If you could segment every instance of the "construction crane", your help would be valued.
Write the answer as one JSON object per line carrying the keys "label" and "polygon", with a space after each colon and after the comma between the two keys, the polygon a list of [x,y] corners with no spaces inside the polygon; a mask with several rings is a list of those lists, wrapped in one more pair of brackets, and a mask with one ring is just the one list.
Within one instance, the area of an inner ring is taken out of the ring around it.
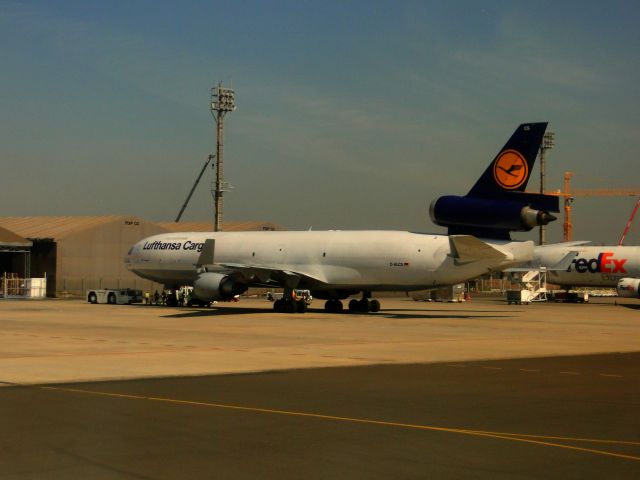
{"label": "construction crane", "polygon": [[575,198],[579,196],[640,196],[640,189],[636,188],[604,189],[571,189],[571,178],[574,172],[566,171],[564,174],[564,187],[562,191],[558,190],[548,191],[545,194],[558,196],[564,198],[564,211],[563,234],[564,241],[571,241],[573,237],[573,225],[571,219],[572,204]]}
{"label": "construction crane", "polygon": [[176,218],[175,223],[179,222],[194,192],[206,169],[209,164],[214,157],[215,159],[215,155],[209,155],[198,176],[185,201]]}
{"label": "construction crane", "polygon": [[625,227],[621,237],[619,241],[619,246],[622,246],[628,232],[630,228],[634,218],[640,206],[640,197],[639,197],[633,209],[630,217]]}

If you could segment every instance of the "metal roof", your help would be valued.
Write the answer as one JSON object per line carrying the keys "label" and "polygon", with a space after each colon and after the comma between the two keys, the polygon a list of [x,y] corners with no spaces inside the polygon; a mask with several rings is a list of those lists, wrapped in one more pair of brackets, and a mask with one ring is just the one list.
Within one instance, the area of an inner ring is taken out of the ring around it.
{"label": "metal roof", "polygon": [[22,217],[0,217],[0,227],[3,227],[23,237],[31,239],[59,239],[83,230],[120,220],[131,219],[140,220],[134,217],[112,215],[110,216],[44,216]]}
{"label": "metal roof", "polygon": [[[159,222],[156,224],[173,232],[213,232],[213,222]],[[269,222],[250,221],[246,222],[223,222],[223,231],[251,231],[274,230],[282,230],[281,226]]]}
{"label": "metal roof", "polygon": [[0,227],[0,247],[32,247],[32,242],[24,238],[5,228]]}
{"label": "metal roof", "polygon": [[[195,231],[213,231],[213,222],[148,222],[137,217],[127,216],[110,215],[108,216],[44,216],[22,217],[0,217],[0,226],[17,236],[24,237],[20,240],[32,244],[27,239],[50,239],[57,240],[87,229],[93,228],[112,222],[129,220],[154,224],[168,231],[178,232]],[[222,225],[225,231],[244,231],[281,230],[281,226],[268,222],[255,222],[226,222]],[[0,241],[4,237],[0,234]]]}

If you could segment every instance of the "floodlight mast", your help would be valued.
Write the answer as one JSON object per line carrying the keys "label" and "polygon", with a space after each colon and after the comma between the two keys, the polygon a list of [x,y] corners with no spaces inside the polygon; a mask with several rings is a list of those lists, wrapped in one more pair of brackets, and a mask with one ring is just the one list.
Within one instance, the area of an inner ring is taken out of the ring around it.
{"label": "floodlight mast", "polygon": [[233,89],[224,87],[220,81],[219,84],[211,89],[211,102],[210,109],[217,126],[216,159],[216,174],[214,196],[215,211],[214,222],[214,231],[221,231],[223,220],[223,205],[222,198],[224,189],[223,174],[223,123],[225,114],[236,110],[235,99],[235,93]]}
{"label": "floodlight mast", "polygon": [[[540,148],[540,193],[545,195],[546,184],[545,157],[546,151],[552,149],[555,144],[555,133],[550,131],[549,131],[544,134]],[[539,245],[543,245],[547,243],[547,235],[546,225],[541,225],[539,228]]]}

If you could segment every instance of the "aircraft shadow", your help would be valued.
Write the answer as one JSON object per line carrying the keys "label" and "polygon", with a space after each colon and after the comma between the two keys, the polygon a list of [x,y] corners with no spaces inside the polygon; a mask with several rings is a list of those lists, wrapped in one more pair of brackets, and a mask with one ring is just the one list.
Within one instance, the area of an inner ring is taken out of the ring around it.
{"label": "aircraft shadow", "polygon": [[273,313],[273,309],[269,308],[265,309],[261,308],[242,308],[244,307],[236,308],[218,308],[192,309],[184,306],[183,308],[179,309],[177,313],[165,315],[161,316],[165,318],[181,318],[198,317],[209,316],[232,315],[241,315],[263,313]]}
{"label": "aircraft shadow", "polygon": [[634,310],[640,310],[640,304],[618,304],[618,306]]}
{"label": "aircraft shadow", "polygon": [[[460,313],[458,314],[443,310],[419,311],[408,309],[399,310],[394,309],[389,311],[382,310],[377,313],[350,313],[346,310],[341,314],[326,314],[329,315],[354,315],[367,316],[373,318],[378,317],[388,319],[432,319],[436,318],[451,319],[497,318],[509,318],[512,316],[504,312],[478,311]],[[162,315],[163,318],[185,318],[214,317],[233,315],[241,315],[267,313],[275,313],[272,309],[254,308],[223,308],[218,308],[181,310],[175,314]],[[307,313],[325,314],[324,309],[309,309]],[[294,318],[304,318],[304,314],[282,314],[280,315],[294,316]],[[499,313],[502,315],[485,315],[488,313]],[[481,313],[484,315],[475,315],[472,313]],[[447,312],[441,314],[436,312]],[[398,312],[408,312],[406,313],[396,313]]]}
{"label": "aircraft shadow", "polygon": [[401,312],[450,312],[448,313],[454,312],[477,313],[496,313],[503,314],[506,312],[503,310],[496,311],[492,310],[479,310],[457,309],[453,310],[449,309],[445,310],[446,309],[410,309],[394,309],[388,311]]}
{"label": "aircraft shadow", "polygon": [[512,315],[486,315],[450,314],[411,314],[407,313],[403,314],[396,314],[395,311],[391,311],[383,315],[386,319],[457,319],[484,319],[507,318],[512,318]]}

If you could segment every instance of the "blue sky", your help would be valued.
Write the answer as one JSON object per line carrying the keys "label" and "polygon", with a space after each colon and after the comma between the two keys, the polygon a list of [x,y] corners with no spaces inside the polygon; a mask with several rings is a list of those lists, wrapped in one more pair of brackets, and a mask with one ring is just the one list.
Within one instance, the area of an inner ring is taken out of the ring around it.
{"label": "blue sky", "polygon": [[[235,88],[238,107],[225,121],[225,177],[235,188],[224,197],[226,220],[269,220],[291,229],[404,229],[420,231],[443,231],[428,220],[428,203],[442,194],[465,194],[519,123],[548,120],[556,134],[556,147],[548,155],[548,187],[560,189],[564,170],[574,171],[574,188],[639,187],[640,4],[633,2],[322,1],[230,1],[26,2],[6,0],[0,2],[0,110],[0,156],[5,172],[0,178],[0,215],[79,215],[134,214],[153,220],[173,220],[207,155],[215,149],[215,127],[208,108],[210,88],[219,81]],[[634,198],[578,198],[574,204],[574,238],[616,243],[634,204]],[[185,220],[212,217],[209,170],[185,214]],[[561,240],[561,221],[550,228],[551,241]],[[640,218],[629,241],[640,245]],[[537,170],[529,186],[537,188]]]}

